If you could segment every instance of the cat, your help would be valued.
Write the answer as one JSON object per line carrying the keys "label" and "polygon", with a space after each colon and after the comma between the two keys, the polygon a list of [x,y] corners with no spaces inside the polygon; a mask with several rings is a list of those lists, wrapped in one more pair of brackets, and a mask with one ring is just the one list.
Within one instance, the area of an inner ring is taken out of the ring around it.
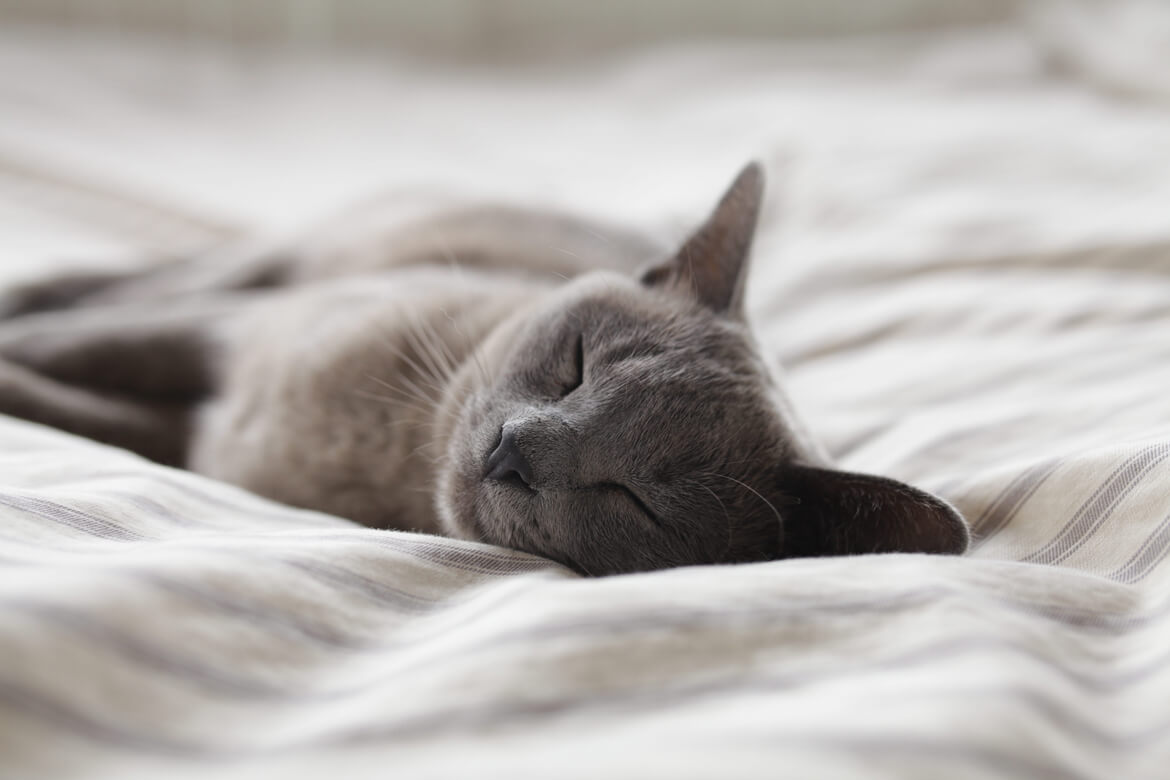
{"label": "cat", "polygon": [[332,513],[368,526],[424,532],[492,543],[546,556],[584,575],[606,575],[678,566],[893,551],[960,554],[968,547],[968,528],[958,512],[940,498],[892,479],[835,470],[800,424],[750,330],[743,304],[748,267],[764,189],[764,170],[755,162],[743,169],[703,223],[674,251],[612,226],[521,209],[464,209],[382,229],[360,219],[281,249],[206,256],[122,274],[73,274],[11,290],[0,301],[0,412],[60,428],[235,484],[285,503]]}

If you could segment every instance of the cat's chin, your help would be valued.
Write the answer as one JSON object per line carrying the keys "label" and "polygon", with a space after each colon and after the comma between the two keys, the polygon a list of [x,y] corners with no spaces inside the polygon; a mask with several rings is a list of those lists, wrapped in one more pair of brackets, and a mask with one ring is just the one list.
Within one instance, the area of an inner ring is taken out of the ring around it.
{"label": "cat's chin", "polygon": [[514,546],[514,541],[503,527],[498,515],[507,510],[508,496],[502,495],[514,489],[509,486],[470,479],[465,475],[454,472],[449,472],[440,476],[437,494],[438,511],[444,534],[454,538],[504,546]]}
{"label": "cat's chin", "polygon": [[508,520],[522,512],[522,507],[516,506],[518,502],[527,501],[527,489],[504,483],[484,480],[477,485],[472,514],[469,523],[478,535],[479,540],[487,543],[535,552],[531,547],[518,537],[516,523]]}
{"label": "cat's chin", "polygon": [[516,523],[509,520],[524,511],[517,503],[528,499],[525,488],[488,480],[471,480],[465,475],[449,474],[440,480],[441,488],[438,494],[439,512],[445,534],[456,538],[518,549],[540,555],[547,554],[539,550],[519,530]]}

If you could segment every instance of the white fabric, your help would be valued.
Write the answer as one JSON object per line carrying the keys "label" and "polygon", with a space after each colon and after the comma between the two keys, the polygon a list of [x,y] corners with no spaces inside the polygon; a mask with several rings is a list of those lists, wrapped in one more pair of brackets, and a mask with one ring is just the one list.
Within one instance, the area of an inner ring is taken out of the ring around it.
{"label": "white fabric", "polygon": [[845,48],[667,52],[567,72],[482,74],[363,63],[220,62],[176,47],[45,40],[7,32],[0,47],[0,238],[8,276],[36,274],[59,260],[189,248],[249,231],[289,227],[382,185],[406,191],[435,184],[572,207],[675,234],[704,209],[745,158],[762,157],[772,186],[749,299],[764,342],[787,362],[794,400],[845,466],[901,477],[948,496],[972,521],[979,541],[965,559],[883,556],[685,569],[589,582],[531,556],[450,540],[363,530],[336,519],[280,508],[221,485],[21,422],[0,420],[0,773],[6,776],[225,777],[1165,777],[1170,761],[1170,321],[1170,110],[1158,103],[1126,102],[1049,74],[1031,38],[1010,30],[959,38],[865,43]]}

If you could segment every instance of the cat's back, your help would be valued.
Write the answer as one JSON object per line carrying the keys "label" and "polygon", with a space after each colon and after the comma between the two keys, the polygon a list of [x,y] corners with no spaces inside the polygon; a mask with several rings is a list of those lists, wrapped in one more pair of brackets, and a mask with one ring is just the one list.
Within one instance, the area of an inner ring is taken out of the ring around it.
{"label": "cat's back", "polygon": [[612,222],[543,209],[514,206],[454,202],[406,209],[391,203],[374,203],[333,219],[295,240],[299,261],[295,273],[298,280],[311,282],[327,278],[416,267],[451,268],[562,279],[601,269],[630,273],[666,255],[667,245],[649,235]]}

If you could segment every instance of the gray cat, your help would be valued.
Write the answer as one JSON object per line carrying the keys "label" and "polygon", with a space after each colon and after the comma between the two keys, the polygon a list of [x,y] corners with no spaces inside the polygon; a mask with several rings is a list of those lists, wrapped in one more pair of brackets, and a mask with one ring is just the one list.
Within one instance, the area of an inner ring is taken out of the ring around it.
{"label": "gray cat", "polygon": [[384,229],[351,221],[287,251],[246,252],[188,260],[127,274],[77,274],[10,291],[0,303],[0,411],[134,450],[147,457],[231,482],[283,502],[339,515],[369,526],[419,531],[490,542],[546,556],[585,574],[600,575],[684,565],[892,551],[962,554],[968,543],[967,525],[947,502],[897,481],[831,469],[799,426],[750,332],[744,312],[744,286],[763,188],[763,171],[754,163],[743,170],[703,224],[673,253],[621,230],[563,217],[501,208],[458,211]]}

